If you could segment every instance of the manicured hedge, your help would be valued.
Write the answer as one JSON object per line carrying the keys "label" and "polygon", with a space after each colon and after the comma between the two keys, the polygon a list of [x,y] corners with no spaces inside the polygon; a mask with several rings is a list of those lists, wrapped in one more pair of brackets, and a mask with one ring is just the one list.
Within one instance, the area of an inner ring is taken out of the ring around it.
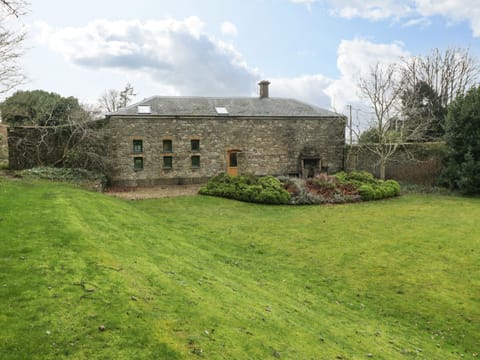
{"label": "manicured hedge", "polygon": [[230,176],[226,174],[221,174],[210,179],[206,186],[202,187],[198,193],[204,195],[219,196],[249,202],[269,204],[290,204],[290,195],[283,187],[282,183],[276,178],[271,176],[257,177],[250,175],[234,176]]}
{"label": "manicured hedge", "polygon": [[362,200],[366,201],[383,199],[400,195],[400,186],[398,182],[394,180],[388,180],[384,181],[374,178],[373,175],[367,172],[354,172],[348,173],[342,172],[335,175],[341,183],[351,185],[357,188]]}

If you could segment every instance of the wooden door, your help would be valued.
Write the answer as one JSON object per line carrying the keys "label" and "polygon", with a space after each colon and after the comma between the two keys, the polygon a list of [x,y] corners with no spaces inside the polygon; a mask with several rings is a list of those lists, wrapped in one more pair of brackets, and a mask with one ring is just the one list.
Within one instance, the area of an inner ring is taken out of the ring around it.
{"label": "wooden door", "polygon": [[227,152],[227,174],[231,176],[237,176],[238,174],[238,151],[234,150],[232,150]]}

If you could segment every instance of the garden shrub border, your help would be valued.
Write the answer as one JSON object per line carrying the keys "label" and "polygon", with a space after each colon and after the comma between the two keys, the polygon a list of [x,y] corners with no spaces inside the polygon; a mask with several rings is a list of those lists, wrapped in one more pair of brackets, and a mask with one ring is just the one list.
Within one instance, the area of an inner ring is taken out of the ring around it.
{"label": "garden shrub border", "polygon": [[208,183],[199,190],[199,194],[229,198],[242,201],[266,204],[288,204],[297,205],[320,204],[337,204],[384,199],[400,195],[400,184],[394,180],[383,181],[375,178],[368,172],[362,171],[349,173],[341,172],[331,176],[323,174],[313,178],[304,179],[298,178],[265,176],[261,177],[250,175],[230,176],[224,173],[218,175],[210,179]]}
{"label": "garden shrub border", "polygon": [[268,204],[289,204],[291,197],[289,193],[284,188],[280,180],[272,176],[258,177],[251,175],[230,176],[226,174],[220,174],[210,179],[206,186],[202,187],[198,192],[202,195],[207,195],[224,197],[249,202]]}

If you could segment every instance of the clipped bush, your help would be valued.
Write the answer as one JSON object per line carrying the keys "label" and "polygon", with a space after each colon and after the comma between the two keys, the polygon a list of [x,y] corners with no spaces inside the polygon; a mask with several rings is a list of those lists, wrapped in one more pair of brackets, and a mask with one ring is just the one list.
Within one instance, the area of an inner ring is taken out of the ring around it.
{"label": "clipped bush", "polygon": [[398,196],[400,195],[400,186],[398,182],[394,180],[390,180],[384,181],[375,179],[373,175],[364,171],[358,172],[349,172],[351,173],[340,172],[335,175],[339,182],[345,185],[350,185],[358,189],[359,194],[364,201],[378,200]]}
{"label": "clipped bush", "polygon": [[205,195],[225,197],[242,201],[269,204],[290,204],[290,193],[283,188],[283,184],[273,176],[257,177],[250,175],[245,175],[232,177],[226,174],[220,174],[210,179],[206,186],[200,189],[199,193]]}
{"label": "clipped bush", "polygon": [[370,184],[374,185],[377,184],[378,180],[374,178],[374,177],[371,173],[364,171],[355,171],[347,173],[345,172],[340,172],[334,175],[342,184],[349,184],[358,187],[365,184]]}
{"label": "clipped bush", "polygon": [[362,199],[362,200],[367,201],[375,200],[376,198],[376,193],[372,186],[367,184],[363,184],[365,185],[361,185],[358,189],[358,191]]}
{"label": "clipped bush", "polygon": [[341,173],[332,176],[322,174],[316,177],[307,179],[283,177],[277,178],[272,176],[258,177],[247,175],[232,177],[225,174],[220,174],[212,178],[199,192],[199,194],[225,197],[243,201],[268,204],[291,204],[298,205],[321,204],[339,204],[363,201],[377,200],[400,195],[400,185],[394,180],[381,181],[374,178],[372,174],[365,172]]}
{"label": "clipped bush", "polygon": [[400,185],[397,181],[393,180],[386,180],[384,183],[384,185],[389,187],[392,191],[392,195],[390,196],[399,196],[401,191],[401,189]]}

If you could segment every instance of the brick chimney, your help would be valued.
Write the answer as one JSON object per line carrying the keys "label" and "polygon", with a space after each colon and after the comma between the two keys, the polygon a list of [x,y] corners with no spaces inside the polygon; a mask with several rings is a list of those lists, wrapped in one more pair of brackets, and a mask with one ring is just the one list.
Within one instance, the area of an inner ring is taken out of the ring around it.
{"label": "brick chimney", "polygon": [[260,99],[269,97],[269,86],[270,82],[266,80],[263,80],[258,83],[259,87],[259,95]]}

